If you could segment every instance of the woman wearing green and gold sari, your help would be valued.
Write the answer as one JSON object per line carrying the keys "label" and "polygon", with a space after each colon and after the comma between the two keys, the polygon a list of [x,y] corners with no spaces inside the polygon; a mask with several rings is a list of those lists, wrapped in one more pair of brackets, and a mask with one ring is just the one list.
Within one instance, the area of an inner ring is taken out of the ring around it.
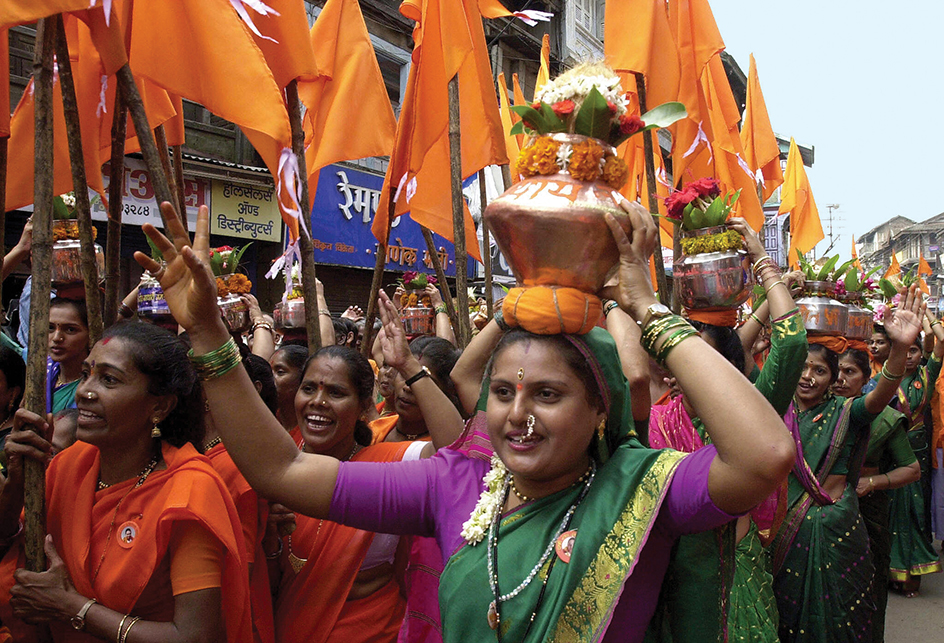
{"label": "woman wearing green and gold sari", "polygon": [[[680,534],[715,527],[754,507],[779,485],[794,460],[794,448],[778,415],[754,388],[682,320],[658,307],[648,279],[648,257],[658,237],[651,215],[641,206],[624,202],[631,240],[613,217],[606,216],[621,253],[617,302],[636,319],[643,321],[643,337],[679,378],[714,444],[693,454],[642,449],[632,428],[629,392],[613,339],[600,328],[583,335],[535,335],[519,330],[507,333],[495,350],[481,344],[466,349],[492,361],[487,388],[487,408],[471,426],[487,428],[488,441],[469,431],[465,442],[422,461],[397,463],[341,462],[326,456],[301,452],[258,399],[243,369],[230,368],[227,331],[212,306],[215,299],[212,276],[202,256],[208,245],[208,213],[201,207],[193,250],[180,221],[169,215],[173,244],[149,225],[143,228],[168,260],[166,270],[139,253],[137,260],[156,272],[176,321],[189,331],[211,413],[236,464],[259,494],[304,514],[374,531],[435,536],[447,561],[440,589],[444,641],[640,641],[652,614],[672,543]],[[380,296],[387,315],[396,314],[391,302]]]}
{"label": "woman wearing green and gold sari", "polygon": [[780,640],[785,643],[797,641],[831,643],[869,639],[873,606],[869,591],[873,570],[868,548],[868,534],[860,515],[856,485],[872,422],[892,398],[903,375],[907,350],[919,334],[924,305],[917,289],[911,287],[897,312],[886,314],[885,325],[892,347],[877,385],[867,396],[851,399],[836,396],[829,390],[839,375],[838,352],[844,352],[847,343],[842,338],[811,337],[807,361],[790,410],[784,419],[797,445],[797,459],[788,484],[788,513],[771,546],[774,586],[780,617]]}

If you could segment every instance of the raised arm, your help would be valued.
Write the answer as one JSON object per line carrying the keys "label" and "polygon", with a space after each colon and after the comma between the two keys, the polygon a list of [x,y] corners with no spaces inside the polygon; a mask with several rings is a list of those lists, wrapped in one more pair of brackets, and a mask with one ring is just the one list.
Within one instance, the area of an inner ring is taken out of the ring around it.
{"label": "raised arm", "polygon": [[457,347],[457,342],[452,324],[448,314],[439,289],[436,284],[427,284],[425,291],[429,295],[434,311],[435,335],[440,338],[445,339]]}
{"label": "raised arm", "polygon": [[617,305],[607,302],[604,307],[607,329],[616,341],[623,372],[629,382],[633,416],[635,421],[644,421],[648,420],[652,403],[650,392],[650,376],[648,356],[640,343],[641,332],[637,323]]}
{"label": "raised arm", "polygon": [[926,307],[917,285],[912,285],[907,291],[903,291],[902,300],[898,310],[886,309],[884,318],[885,330],[891,344],[889,355],[877,380],[876,387],[865,396],[865,408],[869,413],[877,414],[883,409],[897,392],[901,380],[905,373],[905,365],[908,349],[915,342],[921,329],[921,320],[925,313]]}
{"label": "raised arm", "polygon": [[[472,415],[475,411],[480,396],[486,368],[493,352],[504,332],[496,321],[497,317],[489,321],[486,325],[470,342],[464,350],[453,368],[451,375],[460,402],[467,415]],[[495,314],[500,316],[500,311]]]}
{"label": "raised arm", "polygon": [[[271,413],[258,395],[244,368],[238,366],[221,375],[213,377],[201,376],[203,387],[213,419],[231,456],[249,483],[262,496],[310,516],[325,517],[331,502],[337,476],[338,461],[330,457],[300,452],[296,444]],[[189,332],[195,359],[214,357],[231,339],[215,306],[215,282],[207,260],[209,233],[209,213],[205,205],[199,209],[197,226],[192,249],[186,231],[173,212],[173,207],[166,202],[160,205],[166,212],[172,241],[148,223],[142,229],[162,252],[167,264],[166,270],[142,252],[135,253],[135,259],[159,280],[171,311],[179,324]]]}
{"label": "raised arm", "polygon": [[316,290],[318,303],[319,317],[319,327],[322,346],[334,346],[337,342],[333,322],[327,302],[324,293],[324,285],[320,280],[316,279]]}
{"label": "raised arm", "polygon": [[[718,454],[710,468],[708,488],[712,500],[723,511],[737,515],[748,511],[773,492],[789,473],[795,458],[795,450],[792,440],[781,419],[773,408],[742,374],[732,367],[722,355],[693,333],[673,346],[663,357],[668,367],[677,378],[694,410],[704,423]],[[649,281],[648,257],[657,239],[657,231],[650,214],[637,204],[624,201],[623,207],[629,214],[633,229],[631,241],[612,216],[606,217],[620,250],[619,304],[635,319],[647,319],[650,305],[657,303]],[[650,354],[659,355],[666,343],[679,340],[678,332],[686,327],[669,328],[655,337]]]}
{"label": "raised arm", "polygon": [[20,238],[15,246],[9,250],[2,260],[2,275],[0,275],[0,280],[4,280],[14,271],[16,267],[30,256],[32,240],[32,221],[30,217],[27,221],[21,234]]}

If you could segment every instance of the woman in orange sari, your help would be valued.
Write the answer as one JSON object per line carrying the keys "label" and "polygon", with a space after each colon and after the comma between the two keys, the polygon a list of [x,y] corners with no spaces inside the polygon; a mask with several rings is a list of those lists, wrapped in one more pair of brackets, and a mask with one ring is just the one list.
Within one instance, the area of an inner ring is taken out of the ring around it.
{"label": "woman in orange sari", "polygon": [[[198,380],[177,337],[149,323],[127,322],[110,327],[84,362],[76,396],[79,412],[76,444],[54,457],[46,476],[48,570],[39,574],[19,569],[20,547],[12,547],[3,561],[0,582],[12,597],[0,604],[0,614],[17,641],[32,641],[35,633],[24,623],[48,623],[55,642],[105,640],[132,643],[207,642],[248,643],[252,638],[243,540],[233,503],[223,482],[197,449],[203,437],[202,406]],[[48,429],[41,417],[20,409],[5,448],[9,461],[9,475],[0,493],[0,536],[11,539],[21,530],[24,457],[46,462],[51,445],[29,428]]]}

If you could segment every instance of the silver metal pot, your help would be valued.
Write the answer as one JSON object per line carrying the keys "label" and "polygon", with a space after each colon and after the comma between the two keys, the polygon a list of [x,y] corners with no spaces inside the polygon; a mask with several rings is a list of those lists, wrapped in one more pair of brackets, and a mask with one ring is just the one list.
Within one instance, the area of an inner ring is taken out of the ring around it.
{"label": "silver metal pot", "polygon": [[224,297],[218,297],[218,305],[228,325],[233,332],[240,333],[247,331],[250,327],[251,322],[248,305],[237,294],[230,294]]}
{"label": "silver metal pot", "polygon": [[[58,286],[83,282],[81,245],[79,240],[68,239],[54,242],[52,246],[51,275],[51,280],[53,284]],[[93,244],[99,281],[104,274],[105,262],[102,247],[97,244]]]}
{"label": "silver metal pot", "polygon": [[736,308],[745,302],[750,294],[751,275],[750,264],[747,253],[741,249],[681,256],[674,264],[673,279],[677,283],[681,304],[687,309],[716,310]]}
{"label": "silver metal pot", "polygon": [[855,296],[847,296],[840,299],[848,308],[848,314],[846,330],[844,336],[848,339],[868,340],[871,336],[873,327],[872,312],[859,306],[860,299]]}
{"label": "silver metal pot", "polygon": [[298,298],[276,304],[273,314],[274,325],[276,329],[306,329],[306,323],[304,303],[304,299]]}
{"label": "silver metal pot", "polygon": [[434,318],[433,309],[428,307],[409,307],[401,310],[400,315],[405,331],[408,336],[433,334],[434,330]]}
{"label": "silver metal pot", "polygon": [[830,282],[811,281],[806,283],[803,296],[796,300],[796,304],[803,318],[806,329],[811,334],[842,336],[847,332],[849,309],[846,305],[830,296],[834,289],[834,285]]}

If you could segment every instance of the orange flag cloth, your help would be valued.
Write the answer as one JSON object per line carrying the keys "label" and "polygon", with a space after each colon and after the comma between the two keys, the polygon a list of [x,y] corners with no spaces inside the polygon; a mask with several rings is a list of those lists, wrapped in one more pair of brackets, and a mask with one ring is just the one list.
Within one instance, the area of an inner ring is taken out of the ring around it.
{"label": "orange flag cloth", "polygon": [[307,110],[305,117],[306,143],[306,161],[311,199],[316,195],[319,169],[334,162],[389,154],[394,145],[396,121],[367,29],[357,0],[328,0],[310,32],[310,44],[325,73],[313,81],[299,82],[299,95]]}
{"label": "orange flag cloth", "polygon": [[58,14],[88,9],[90,4],[94,4],[92,0],[3,0],[0,4],[0,28],[8,28],[12,26],[32,23],[40,19]]}
{"label": "orange flag cloth", "polygon": [[[471,1],[447,3],[440,0],[408,0],[401,5],[401,14],[415,21],[413,62],[397,131],[397,139],[390,161],[372,231],[377,239],[386,243],[390,222],[389,201],[393,199],[397,216],[410,211],[412,219],[452,241],[453,235],[448,127],[448,82],[458,74],[461,138],[462,176],[469,176],[489,164],[502,164],[508,162],[485,42],[481,16]],[[473,223],[466,207],[465,232],[470,256],[480,259]]]}
{"label": "orange flag cloth", "polygon": [[740,138],[744,153],[743,157],[748,166],[755,172],[757,179],[763,183],[762,193],[765,202],[784,181],[780,161],[780,148],[772,128],[760,85],[753,54],[751,54],[746,97],[746,104]]}
{"label": "orange flag cloth", "polygon": [[9,36],[6,29],[0,29],[0,138],[10,137],[10,95],[9,91],[10,83],[9,60]]}
{"label": "orange flag cloth", "polygon": [[811,250],[824,236],[818,212],[804,167],[801,155],[794,139],[791,138],[791,142],[781,195],[780,214],[791,213],[790,230],[791,234],[788,260],[791,266],[798,266],[797,251],[805,253]]}
{"label": "orange flag cloth", "polygon": [[319,76],[319,70],[310,40],[307,15],[303,0],[265,0],[265,4],[272,10],[262,14],[251,13],[250,18],[258,34],[253,31],[253,40],[261,50],[269,67],[272,72],[279,87],[283,88],[295,79],[313,80]]}
{"label": "orange flag cloth", "polygon": [[509,159],[512,179],[512,183],[518,182],[519,176],[515,170],[515,166],[516,160],[520,151],[518,136],[509,134],[510,131],[516,121],[515,115],[510,111],[507,89],[504,73],[500,72],[498,76],[499,111],[503,130],[506,149],[506,153]]}
{"label": "orange flag cloth", "polygon": [[864,270],[858,257],[855,239],[854,235],[852,235],[851,256],[854,261],[854,266],[860,271]]}
{"label": "orange flag cloth", "polygon": [[535,85],[534,96],[536,97],[541,89],[550,79],[550,72],[549,63],[550,51],[549,34],[545,33],[543,37],[542,44],[540,66]]}
{"label": "orange flag cloth", "polygon": [[885,273],[884,272],[883,278],[888,278],[897,275],[901,274],[901,268],[897,258],[897,255],[893,252],[891,256],[891,262],[889,267]]}

